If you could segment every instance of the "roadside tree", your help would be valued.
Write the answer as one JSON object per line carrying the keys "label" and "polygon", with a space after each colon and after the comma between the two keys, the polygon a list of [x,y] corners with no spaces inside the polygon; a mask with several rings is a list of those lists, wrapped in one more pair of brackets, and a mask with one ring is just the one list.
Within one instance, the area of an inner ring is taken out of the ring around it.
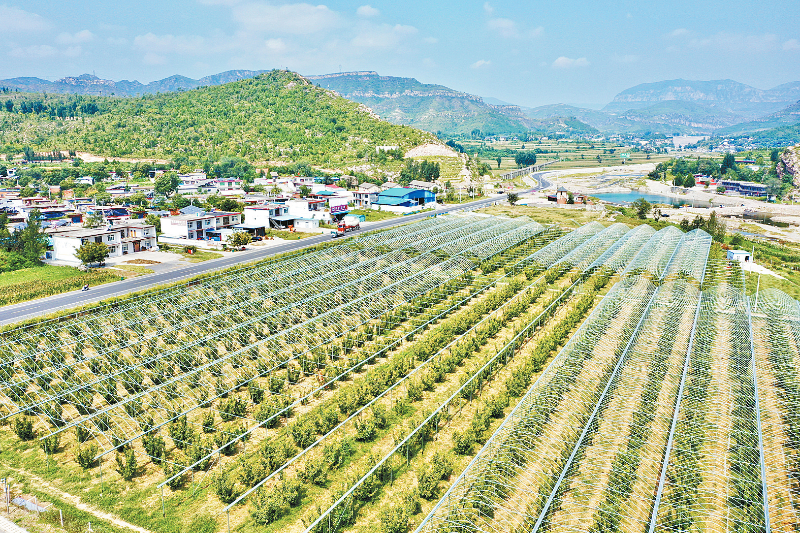
{"label": "roadside tree", "polygon": [[641,219],[645,219],[647,215],[651,210],[652,205],[648,201],[643,198],[639,198],[631,203],[631,207],[635,210],[638,218]]}
{"label": "roadside tree", "polygon": [[248,244],[253,240],[250,234],[244,231],[235,231],[232,235],[228,237],[228,242],[233,246],[243,246]]}
{"label": "roadside tree", "polygon": [[103,262],[109,255],[108,247],[104,243],[90,242],[85,242],[75,252],[76,257],[85,265],[89,265]]}

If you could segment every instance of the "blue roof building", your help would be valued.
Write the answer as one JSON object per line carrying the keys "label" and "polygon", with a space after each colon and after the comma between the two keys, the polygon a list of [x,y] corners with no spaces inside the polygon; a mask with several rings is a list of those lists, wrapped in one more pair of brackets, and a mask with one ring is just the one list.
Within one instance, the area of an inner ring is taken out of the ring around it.
{"label": "blue roof building", "polygon": [[379,193],[377,199],[373,204],[373,208],[390,210],[400,212],[408,212],[425,207],[426,205],[436,203],[435,193],[428,191],[419,189],[400,187],[388,189]]}

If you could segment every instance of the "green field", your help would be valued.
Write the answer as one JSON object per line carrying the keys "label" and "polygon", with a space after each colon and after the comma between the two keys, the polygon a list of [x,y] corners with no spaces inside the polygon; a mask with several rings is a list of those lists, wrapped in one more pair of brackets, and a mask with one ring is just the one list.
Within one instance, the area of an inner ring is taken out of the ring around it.
{"label": "green field", "polygon": [[121,274],[102,269],[89,272],[82,272],[76,268],[72,267],[46,265],[40,267],[24,269],[0,274],[0,305],[7,305],[78,289],[87,283],[91,286],[118,280]]}

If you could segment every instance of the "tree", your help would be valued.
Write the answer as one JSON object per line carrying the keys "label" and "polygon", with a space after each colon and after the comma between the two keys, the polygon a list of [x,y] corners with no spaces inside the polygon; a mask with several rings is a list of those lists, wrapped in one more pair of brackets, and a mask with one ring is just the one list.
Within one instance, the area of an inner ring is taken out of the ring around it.
{"label": "tree", "polygon": [[502,159],[502,157],[498,156],[496,159],[497,164],[497,168],[499,169],[501,165]]}
{"label": "tree", "polygon": [[508,193],[507,195],[507,199],[510,205],[515,205],[515,204],[519,199],[519,195],[516,193]]}
{"label": "tree", "polygon": [[730,169],[736,170],[735,156],[731,153],[727,153],[723,158],[723,160],[720,169],[721,174],[724,174]]}
{"label": "tree", "polygon": [[635,209],[638,219],[645,219],[647,215],[650,211],[652,206],[648,201],[643,198],[639,198],[631,203],[631,207]]}
{"label": "tree", "polygon": [[683,185],[686,188],[691,188],[693,187],[697,184],[693,175],[689,174],[684,178]]}
{"label": "tree", "polygon": [[13,112],[14,105],[13,101],[9,99],[5,103],[5,107],[8,113]]}
{"label": "tree", "polygon": [[573,205],[575,202],[574,196],[572,192],[568,192],[568,195],[567,204]]}
{"label": "tree", "polygon": [[299,192],[302,198],[304,198],[308,197],[311,193],[312,192],[311,188],[305,185],[304,185],[300,187]]}
{"label": "tree", "polygon": [[716,192],[719,194],[725,194],[726,190],[725,186],[721,185],[719,185],[718,187],[717,185]]}
{"label": "tree", "polygon": [[104,221],[101,213],[97,212],[93,214],[86,217],[82,225],[86,228],[96,228],[102,226]]}
{"label": "tree", "polygon": [[109,248],[103,243],[88,241],[85,242],[76,250],[75,255],[84,265],[89,265],[103,262],[109,255]]}
{"label": "tree", "polygon": [[147,224],[155,226],[156,232],[161,234],[161,218],[157,215],[151,213],[146,216],[145,221]]}
{"label": "tree", "polygon": [[537,160],[536,153],[532,151],[520,151],[515,154],[515,163],[521,168],[530,166],[535,165]]}
{"label": "tree", "polygon": [[154,183],[156,193],[165,195],[165,196],[169,197],[169,195],[177,190],[179,184],[179,180],[175,172],[166,172],[155,178]]}
{"label": "tree", "polygon": [[248,232],[242,231],[234,231],[227,239],[229,243],[233,246],[243,246],[248,244],[252,241],[252,237]]}
{"label": "tree", "polygon": [[653,210],[653,217],[656,222],[658,222],[662,216],[662,213],[660,208]]}
{"label": "tree", "polygon": [[47,238],[41,231],[41,213],[37,210],[33,210],[29,215],[27,225],[19,233],[17,237],[21,253],[27,260],[38,264],[42,255],[44,255],[48,245]]}
{"label": "tree", "polygon": [[778,162],[780,154],[779,148],[775,148],[771,150],[770,155],[770,161],[774,163]]}

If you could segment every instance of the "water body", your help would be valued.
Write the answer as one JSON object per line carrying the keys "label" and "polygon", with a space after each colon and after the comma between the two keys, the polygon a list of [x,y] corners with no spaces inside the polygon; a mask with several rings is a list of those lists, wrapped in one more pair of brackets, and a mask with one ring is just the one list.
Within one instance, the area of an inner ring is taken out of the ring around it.
{"label": "water body", "polygon": [[703,201],[695,200],[693,205],[691,200],[684,199],[655,194],[642,193],[633,191],[626,193],[606,193],[593,195],[601,200],[616,204],[628,205],[639,198],[643,198],[653,204],[663,204],[678,207],[685,205],[700,207],[708,207],[710,203]]}

